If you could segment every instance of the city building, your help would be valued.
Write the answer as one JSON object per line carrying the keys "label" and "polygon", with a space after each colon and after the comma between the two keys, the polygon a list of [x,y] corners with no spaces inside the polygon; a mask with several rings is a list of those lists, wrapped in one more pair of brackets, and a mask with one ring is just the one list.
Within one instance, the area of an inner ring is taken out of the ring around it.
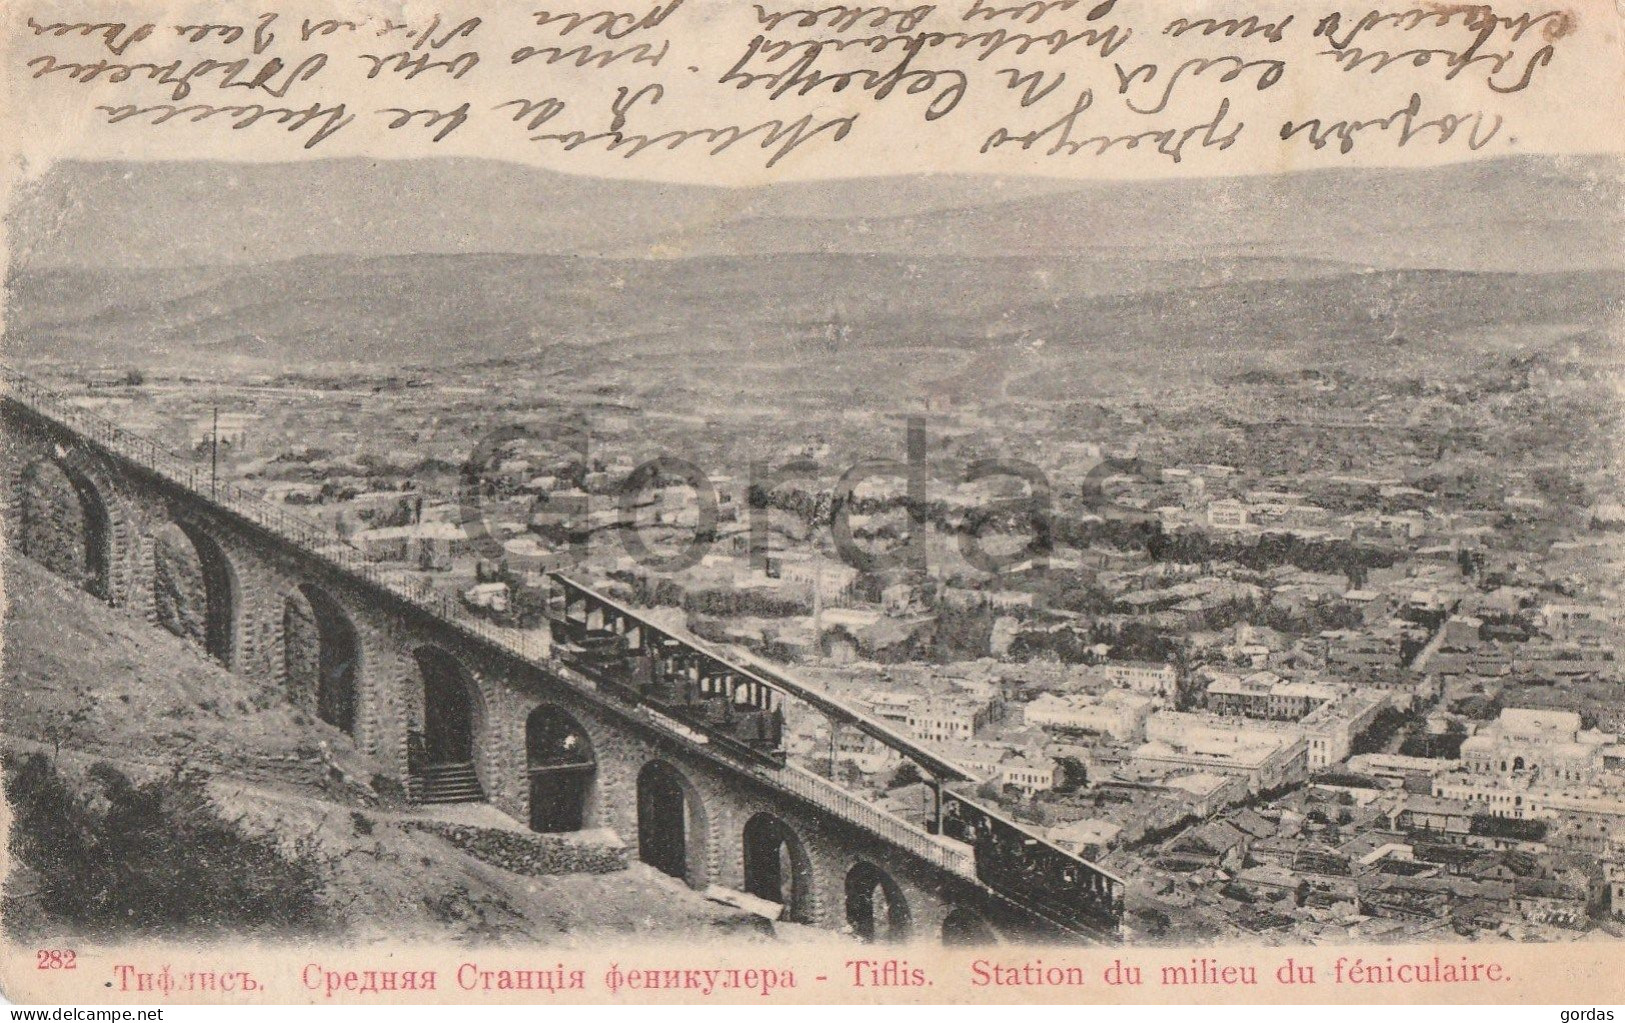
{"label": "city building", "polygon": [[1244,529],[1249,525],[1250,514],[1248,506],[1236,500],[1227,499],[1210,502],[1207,511],[1208,524],[1215,529],[1232,530]]}
{"label": "city building", "polygon": [[1225,674],[1218,675],[1206,688],[1207,708],[1214,713],[1277,720],[1295,721],[1303,719],[1318,707],[1335,701],[1342,693],[1339,689],[1326,685],[1285,680],[1270,672],[1264,671],[1243,677]]}
{"label": "city building", "polygon": [[1190,814],[1206,819],[1225,807],[1244,800],[1249,792],[1245,777],[1205,772],[1181,772],[1169,774],[1162,780],[1161,785],[1189,808]]}
{"label": "city building", "polygon": [[1003,785],[1015,788],[1028,796],[1055,788],[1060,779],[1060,769],[1054,761],[1044,757],[1021,754],[1004,761],[1000,766],[1000,780]]}
{"label": "city building", "polygon": [[1605,755],[1618,756],[1619,744],[1612,734],[1583,729],[1580,714],[1570,711],[1505,708],[1498,719],[1464,741],[1461,748],[1462,769],[1471,775],[1506,778],[1523,777],[1546,784],[1595,784],[1604,770]]}
{"label": "city building", "polygon": [[1586,637],[1613,637],[1621,623],[1621,613],[1608,607],[1581,604],[1553,602],[1543,605],[1540,610],[1542,624],[1546,632],[1554,639],[1565,642]]}
{"label": "city building", "polygon": [[1173,769],[1243,778],[1250,792],[1259,793],[1306,781],[1308,744],[1300,729],[1289,727],[1269,727],[1205,715],[1159,712],[1147,720],[1147,742],[1134,749],[1127,760],[1133,770],[1164,775]]}
{"label": "city building", "polygon": [[915,739],[936,742],[968,740],[976,735],[978,731],[1002,719],[1002,704],[992,701],[953,696],[916,698],[908,707],[904,724]]}
{"label": "city building", "polygon": [[[1082,819],[1051,827],[1047,834],[1048,841],[1085,859],[1099,859],[1115,846],[1123,830],[1121,825],[1098,819]],[[1621,897],[1621,904],[1625,906],[1625,897]]]}
{"label": "city building", "polygon": [[1625,795],[1594,789],[1576,789],[1537,784],[1528,779],[1509,780],[1501,778],[1457,773],[1435,777],[1432,794],[1442,798],[1459,800],[1473,805],[1481,814],[1518,820],[1533,819],[1567,819],[1571,821],[1588,821],[1607,827],[1625,826]]}
{"label": "city building", "polygon": [[1108,662],[1101,665],[1100,674],[1113,685],[1155,695],[1172,696],[1177,690],[1178,678],[1177,669],[1172,665],[1164,662]]}
{"label": "city building", "polygon": [[1359,692],[1345,695],[1336,700],[1321,705],[1301,722],[1308,744],[1308,768],[1311,772],[1322,771],[1348,758],[1353,749],[1354,742],[1370,728],[1389,701],[1380,694]]}
{"label": "city building", "polygon": [[896,767],[901,761],[901,755],[892,747],[880,742],[868,734],[853,728],[837,729],[836,743],[837,759],[843,762],[850,762],[865,774],[876,774]]}
{"label": "city building", "polygon": [[1370,632],[1351,630],[1337,630],[1322,633],[1321,637],[1326,643],[1326,665],[1330,668],[1351,672],[1370,672],[1401,667],[1403,640],[1401,634],[1393,630]]}
{"label": "city building", "polygon": [[946,741],[937,743],[937,751],[946,759],[968,770],[982,780],[1000,779],[1002,775],[1002,764],[1013,755],[1010,746],[997,743],[974,740]]}
{"label": "city building", "polygon": [[410,563],[426,570],[446,571],[451,568],[455,559],[471,556],[476,552],[468,530],[454,522],[423,522],[409,525],[363,530],[350,536],[350,542],[376,560]]}
{"label": "city building", "polygon": [[1024,706],[1024,720],[1026,724],[1049,729],[1072,730],[1106,734],[1123,741],[1143,739],[1145,723],[1153,709],[1153,700],[1147,696],[1126,690],[1114,689],[1099,695],[1058,696],[1051,694],[1042,694]]}
{"label": "city building", "polygon": [[910,709],[919,697],[912,694],[884,691],[876,691],[868,695],[866,702],[870,712],[874,717],[905,729],[908,727]]}
{"label": "city building", "polygon": [[1617,919],[1625,919],[1625,831],[1616,831],[1611,835],[1602,863],[1603,878],[1610,912]]}

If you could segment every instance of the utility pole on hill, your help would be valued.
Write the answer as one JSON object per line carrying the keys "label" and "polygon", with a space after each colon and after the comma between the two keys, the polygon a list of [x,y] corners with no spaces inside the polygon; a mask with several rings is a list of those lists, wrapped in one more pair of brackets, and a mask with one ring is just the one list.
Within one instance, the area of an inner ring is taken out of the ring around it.
{"label": "utility pole on hill", "polygon": [[218,461],[218,406],[213,407],[213,421],[211,433],[211,499],[216,498],[216,492]]}

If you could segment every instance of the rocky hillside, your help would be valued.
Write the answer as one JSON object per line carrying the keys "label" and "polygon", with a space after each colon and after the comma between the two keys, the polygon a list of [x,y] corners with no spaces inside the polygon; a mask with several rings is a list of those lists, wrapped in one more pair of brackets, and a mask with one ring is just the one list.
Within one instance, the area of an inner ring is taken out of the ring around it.
{"label": "rocky hillside", "polygon": [[[588,836],[573,848],[555,839],[533,841],[523,829],[483,804],[426,813],[393,803],[381,766],[355,749],[344,734],[293,709],[278,693],[221,670],[186,641],[106,607],[32,560],[10,553],[4,561],[4,591],[8,596],[3,645],[3,750],[9,767],[36,752],[52,760],[58,776],[90,792],[102,763],[138,783],[164,780],[181,767],[204,773],[207,796],[220,816],[252,834],[268,835],[321,867],[321,902],[342,939],[570,944],[627,932],[765,932],[762,921],[709,901],[625,856],[613,835]],[[26,868],[8,877],[4,917],[12,934],[61,933],[63,922],[43,913],[29,896],[40,886]]]}

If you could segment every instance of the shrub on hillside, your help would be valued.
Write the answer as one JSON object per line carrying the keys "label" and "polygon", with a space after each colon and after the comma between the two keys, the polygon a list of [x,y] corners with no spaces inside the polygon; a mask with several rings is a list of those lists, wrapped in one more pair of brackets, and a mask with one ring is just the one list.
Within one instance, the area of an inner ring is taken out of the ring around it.
{"label": "shrub on hillside", "polygon": [[99,935],[244,933],[303,934],[327,929],[334,921],[321,899],[325,863],[302,842],[287,850],[274,836],[252,834],[220,815],[198,775],[182,771],[139,784],[106,763],[91,767],[87,785],[65,778],[45,755],[35,754],[7,765],[5,788],[14,815],[10,850],[27,872],[27,894],[8,892],[9,899],[27,899],[51,925]]}

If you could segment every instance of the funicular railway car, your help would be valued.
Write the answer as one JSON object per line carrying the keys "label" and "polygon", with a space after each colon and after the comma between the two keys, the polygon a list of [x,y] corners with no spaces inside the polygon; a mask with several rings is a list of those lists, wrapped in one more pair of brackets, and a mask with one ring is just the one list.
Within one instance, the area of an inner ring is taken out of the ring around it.
{"label": "funicular railway car", "polygon": [[704,734],[713,744],[738,756],[782,766],[787,758],[782,746],[785,721],[771,688],[722,664],[686,642],[639,621],[634,630],[623,632],[593,627],[589,615],[571,616],[567,602],[555,604],[549,615],[555,655],[599,685],[600,689],[626,702],[648,708]]}
{"label": "funicular railway car", "polygon": [[978,879],[992,889],[1043,916],[1058,918],[1062,924],[1108,934],[1115,932],[1122,914],[1123,884],[1119,878],[1040,839],[990,810],[949,792],[943,792],[942,833],[973,847]]}
{"label": "funicular railway car", "polygon": [[782,746],[784,723],[782,712],[775,708],[763,708],[742,702],[724,693],[706,694],[695,681],[684,679],[675,687],[657,684],[645,687],[644,702],[665,714],[706,734],[712,741],[735,754],[781,766],[786,762],[786,754]]}
{"label": "funicular railway car", "polygon": [[634,679],[624,674],[629,662],[629,646],[625,637],[609,631],[591,629],[585,622],[550,616],[553,655],[590,679],[606,692],[626,701],[636,703],[640,695]]}

